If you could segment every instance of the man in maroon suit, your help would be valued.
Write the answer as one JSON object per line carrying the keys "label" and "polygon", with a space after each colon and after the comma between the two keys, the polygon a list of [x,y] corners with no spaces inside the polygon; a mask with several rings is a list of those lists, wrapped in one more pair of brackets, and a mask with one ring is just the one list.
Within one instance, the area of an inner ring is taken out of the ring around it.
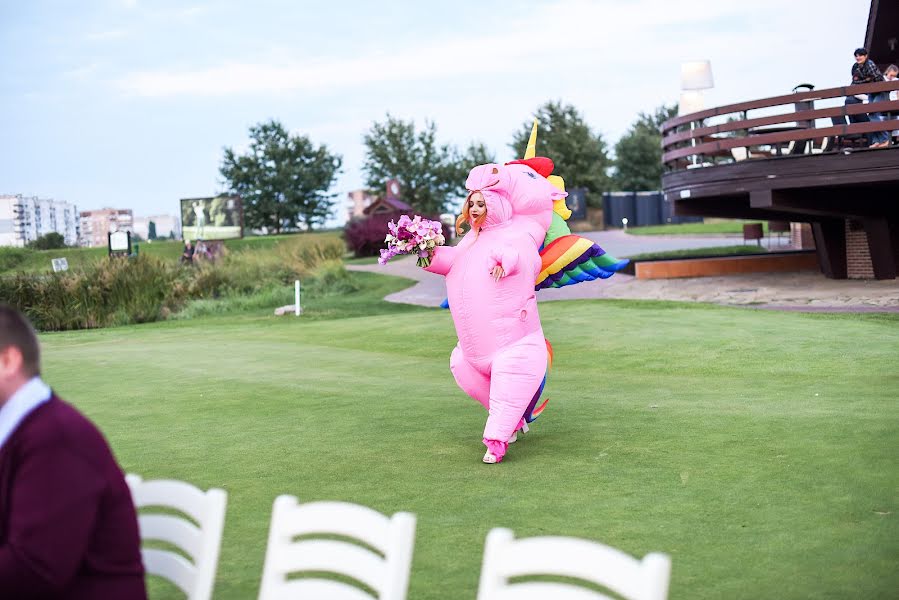
{"label": "man in maroon suit", "polygon": [[145,600],[146,594],[135,510],[124,476],[100,431],[74,408],[58,398],[40,378],[39,343],[28,321],[14,309],[0,305],[0,599]]}

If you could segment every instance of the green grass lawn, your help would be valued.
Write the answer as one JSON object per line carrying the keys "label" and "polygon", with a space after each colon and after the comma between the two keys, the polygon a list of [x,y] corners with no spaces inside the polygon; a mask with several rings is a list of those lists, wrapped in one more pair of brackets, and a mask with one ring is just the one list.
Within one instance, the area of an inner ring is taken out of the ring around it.
{"label": "green grass lawn", "polygon": [[758,254],[765,254],[769,252],[767,248],[754,245],[739,245],[721,246],[697,248],[682,249],[654,252],[639,254],[629,257],[632,261],[666,259],[702,257],[743,255]]}
{"label": "green grass lawn", "polygon": [[[569,535],[601,541],[638,556],[662,550],[674,560],[670,598],[886,598],[899,590],[899,405],[896,401],[899,318],[871,315],[812,315],[654,302],[577,301],[541,304],[545,333],[555,346],[556,364],[548,385],[549,408],[499,466],[481,464],[484,410],[455,387],[447,363],[455,338],[448,311],[431,310],[329,320],[270,316],[268,309],[242,315],[42,336],[46,380],[103,428],[125,470],[150,478],[173,478],[227,489],[229,502],[215,598],[243,600],[257,595],[272,503],[277,494],[294,494],[304,501],[331,499],[360,503],[386,513],[409,510],[419,517],[409,599],[475,598],[486,531],[495,526],[511,527],[518,536]],[[153,598],[179,597],[170,586],[153,582]]]}
{"label": "green grass lawn", "polygon": [[[698,235],[725,234],[742,235],[744,223],[756,223],[760,221],[729,220],[709,220],[705,222],[662,225],[627,228],[627,233],[635,235]],[[763,221],[763,229],[766,236],[768,232],[768,223]]]}

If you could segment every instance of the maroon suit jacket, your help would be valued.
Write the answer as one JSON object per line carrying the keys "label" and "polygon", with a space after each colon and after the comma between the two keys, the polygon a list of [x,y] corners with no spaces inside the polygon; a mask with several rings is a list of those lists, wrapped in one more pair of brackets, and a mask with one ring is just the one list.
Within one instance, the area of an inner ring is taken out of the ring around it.
{"label": "maroon suit jacket", "polygon": [[135,510],[123,473],[99,430],[75,409],[55,396],[26,416],[0,450],[0,598],[87,600],[146,600],[146,594]]}

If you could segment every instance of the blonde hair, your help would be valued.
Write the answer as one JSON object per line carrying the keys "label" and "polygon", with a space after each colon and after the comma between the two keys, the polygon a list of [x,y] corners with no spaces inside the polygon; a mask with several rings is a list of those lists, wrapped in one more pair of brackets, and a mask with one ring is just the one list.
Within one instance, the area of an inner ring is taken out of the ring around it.
{"label": "blonde hair", "polygon": [[463,205],[462,210],[456,221],[456,233],[460,236],[463,232],[462,225],[467,224],[473,229],[478,229],[483,226],[486,219],[486,204],[484,213],[477,217],[472,223],[470,216],[470,201],[475,194],[479,194],[483,199],[483,195],[478,191],[474,191],[469,193]]}

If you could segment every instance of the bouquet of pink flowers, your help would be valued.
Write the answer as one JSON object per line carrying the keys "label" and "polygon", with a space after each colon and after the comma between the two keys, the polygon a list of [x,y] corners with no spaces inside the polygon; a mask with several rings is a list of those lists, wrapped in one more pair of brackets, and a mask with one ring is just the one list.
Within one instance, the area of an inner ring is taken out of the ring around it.
{"label": "bouquet of pink flowers", "polygon": [[392,220],[388,225],[389,232],[384,240],[388,248],[380,250],[379,264],[384,265],[392,258],[398,255],[414,254],[418,257],[417,262],[418,266],[425,267],[429,265],[435,248],[445,244],[445,237],[442,232],[442,224],[438,221],[428,220],[418,216],[411,218],[407,215],[402,215],[395,224]]}

